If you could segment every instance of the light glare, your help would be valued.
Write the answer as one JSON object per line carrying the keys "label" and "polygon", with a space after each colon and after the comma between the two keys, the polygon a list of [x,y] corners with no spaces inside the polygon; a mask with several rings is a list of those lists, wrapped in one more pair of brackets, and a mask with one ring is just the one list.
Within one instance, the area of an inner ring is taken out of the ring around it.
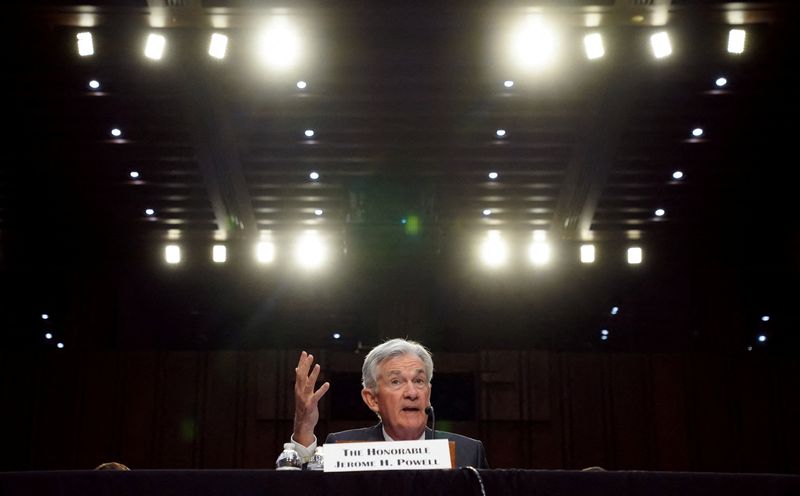
{"label": "light glare", "polygon": [[318,172],[314,171],[313,171],[309,174],[309,178],[312,180],[318,180],[320,176]]}
{"label": "light glare", "polygon": [[724,87],[727,83],[727,79],[723,77],[719,77],[715,82],[716,86],[719,87]]}
{"label": "light glare", "polygon": [[268,241],[263,241],[256,244],[256,258],[258,262],[264,264],[273,262],[275,258],[275,247],[273,243]]}
{"label": "light glare", "polygon": [[550,247],[545,241],[533,241],[529,248],[529,258],[532,264],[537,266],[546,265],[550,260]]}
{"label": "light glare", "polygon": [[505,242],[502,238],[499,231],[489,231],[485,240],[481,245],[480,254],[482,260],[487,266],[495,268],[503,265],[506,263],[508,255],[508,250]]}
{"label": "light glare", "polygon": [[297,263],[302,267],[309,269],[319,268],[327,258],[327,251],[319,235],[316,231],[306,231],[298,240],[295,249],[295,258]]}
{"label": "light glare", "polygon": [[682,171],[678,170],[676,171],[674,171],[672,175],[673,179],[679,180],[683,178],[684,177],[684,173]]}
{"label": "light glare", "polygon": [[489,179],[494,180],[498,178],[498,173],[496,172],[490,172],[488,175]]}
{"label": "light glare", "polygon": [[100,88],[100,84],[99,81],[95,80],[91,80],[88,84],[91,89],[95,89],[95,90]]}
{"label": "light glare", "polygon": [[545,24],[539,16],[528,17],[515,34],[512,44],[512,53],[515,59],[522,67],[529,68],[537,68],[545,66],[553,60],[557,42],[555,34],[549,26]]}
{"label": "light glare", "polygon": [[285,17],[276,17],[265,30],[261,36],[258,44],[260,55],[263,61],[275,69],[286,69],[292,66],[298,61],[301,50],[301,44],[299,36],[295,29]]}
{"label": "light glare", "polygon": [[304,133],[306,137],[313,137],[315,133],[313,130],[309,129],[306,129]]}
{"label": "light glare", "polygon": [[306,82],[301,80],[296,83],[297,88],[300,89],[304,89],[307,87],[307,83]]}

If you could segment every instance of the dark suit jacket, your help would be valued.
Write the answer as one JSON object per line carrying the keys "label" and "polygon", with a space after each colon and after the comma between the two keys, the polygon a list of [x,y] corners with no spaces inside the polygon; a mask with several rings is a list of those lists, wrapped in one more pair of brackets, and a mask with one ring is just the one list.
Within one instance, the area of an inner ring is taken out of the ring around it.
{"label": "dark suit jacket", "polygon": [[[436,431],[435,439],[447,439],[455,442],[455,462],[457,467],[468,466],[485,469],[489,467],[486,458],[484,446],[481,441],[460,435],[441,431]],[[335,443],[339,441],[361,442],[378,441],[385,441],[382,430],[382,423],[378,424],[372,427],[332,433],[327,436],[325,443]],[[433,431],[426,427],[425,432],[425,439],[433,439]]]}

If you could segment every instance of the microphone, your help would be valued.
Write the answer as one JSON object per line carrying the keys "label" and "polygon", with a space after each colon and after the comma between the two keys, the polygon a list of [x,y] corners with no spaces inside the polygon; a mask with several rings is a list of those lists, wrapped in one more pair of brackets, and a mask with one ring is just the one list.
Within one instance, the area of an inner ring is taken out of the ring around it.
{"label": "microphone", "polygon": [[431,419],[432,439],[435,439],[435,421],[434,410],[431,404],[424,409],[424,411]]}

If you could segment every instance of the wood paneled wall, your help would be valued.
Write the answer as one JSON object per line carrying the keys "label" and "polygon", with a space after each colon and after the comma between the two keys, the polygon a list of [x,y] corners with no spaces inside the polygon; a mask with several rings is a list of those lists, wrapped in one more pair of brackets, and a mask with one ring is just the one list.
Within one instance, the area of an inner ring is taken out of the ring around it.
{"label": "wood paneled wall", "polygon": [[[472,353],[436,353],[437,374],[475,374],[475,419],[452,421],[437,417],[437,426],[484,440],[492,467],[573,469],[596,465],[614,469],[767,472],[800,473],[800,364],[790,357],[761,354],[636,354],[564,353],[537,351],[484,351]],[[271,468],[278,451],[291,432],[293,371],[299,350],[263,351],[167,352],[86,352],[0,353],[4,399],[0,411],[3,445],[0,451],[0,470],[91,468],[104,461],[118,460],[134,468]],[[338,372],[360,372],[362,355],[313,349],[328,377]],[[331,419],[330,397],[322,402],[318,437],[339,429],[364,426],[363,411]],[[433,401],[446,401],[446,392],[437,392],[435,375]],[[335,382],[329,394],[358,394],[358,390],[337,390]]]}

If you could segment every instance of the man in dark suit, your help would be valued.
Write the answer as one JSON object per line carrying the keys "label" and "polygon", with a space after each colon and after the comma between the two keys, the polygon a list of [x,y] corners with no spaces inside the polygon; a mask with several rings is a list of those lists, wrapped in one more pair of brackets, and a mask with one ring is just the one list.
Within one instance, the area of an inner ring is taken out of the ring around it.
{"label": "man in dark suit", "polygon": [[[395,441],[433,439],[433,431],[427,427],[427,416],[425,409],[430,405],[431,381],[433,374],[433,363],[430,352],[417,342],[401,339],[392,339],[377,346],[366,356],[362,369],[362,398],[367,406],[378,416],[381,422],[370,428],[358,429],[329,434],[325,442],[354,441]],[[302,458],[309,458],[316,447],[317,441],[314,431],[319,418],[318,402],[331,386],[327,381],[315,391],[314,387],[320,372],[319,364],[313,365],[313,356],[303,351],[296,368],[294,429],[292,438]],[[483,444],[478,440],[446,432],[436,431],[435,438],[453,440],[456,447],[456,466],[472,466],[478,468],[488,468]]]}

